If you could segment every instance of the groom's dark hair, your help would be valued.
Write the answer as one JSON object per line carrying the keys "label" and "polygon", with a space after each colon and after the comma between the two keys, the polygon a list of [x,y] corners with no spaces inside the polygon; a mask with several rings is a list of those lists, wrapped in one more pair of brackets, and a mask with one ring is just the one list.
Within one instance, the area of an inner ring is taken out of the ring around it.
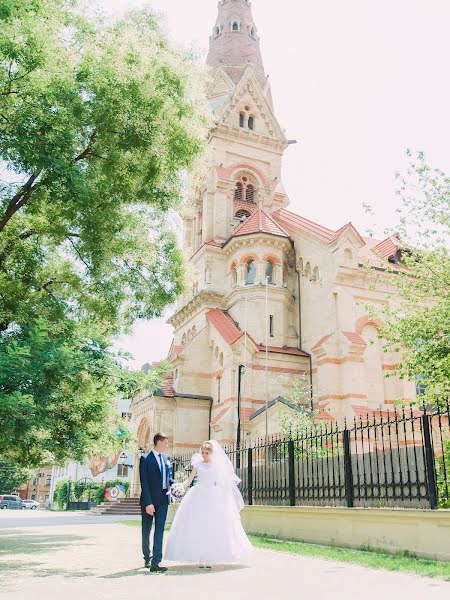
{"label": "groom's dark hair", "polygon": [[159,443],[158,442],[168,439],[168,435],[167,435],[164,433],[160,432],[154,435],[153,442],[155,446]]}

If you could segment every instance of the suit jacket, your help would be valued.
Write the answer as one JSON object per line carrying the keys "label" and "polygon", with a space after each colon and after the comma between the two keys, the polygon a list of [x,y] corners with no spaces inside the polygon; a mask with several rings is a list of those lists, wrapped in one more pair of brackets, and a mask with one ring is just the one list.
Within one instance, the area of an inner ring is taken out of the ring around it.
{"label": "suit jacket", "polygon": [[[168,503],[167,490],[163,490],[163,484],[161,471],[157,459],[152,451],[148,455],[141,457],[139,466],[141,489],[140,503],[143,508],[152,504],[156,507]],[[169,457],[163,454],[163,458],[166,470],[168,483],[169,487],[173,483],[172,474]]]}

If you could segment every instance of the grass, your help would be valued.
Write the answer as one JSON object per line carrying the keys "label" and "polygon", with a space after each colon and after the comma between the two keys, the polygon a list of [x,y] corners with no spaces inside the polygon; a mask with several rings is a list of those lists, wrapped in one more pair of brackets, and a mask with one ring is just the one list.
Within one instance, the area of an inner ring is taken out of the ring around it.
{"label": "grass", "polygon": [[[418,558],[406,552],[394,554],[374,549],[350,549],[331,546],[325,546],[295,541],[278,539],[260,535],[250,535],[250,540],[255,547],[304,556],[338,561],[378,569],[382,569],[390,571],[406,572],[428,577],[441,578],[450,581],[450,563]],[[141,522],[137,520],[121,521],[122,525],[139,527]],[[166,526],[167,531],[171,526]]]}
{"label": "grass", "polygon": [[407,572],[429,577],[438,577],[450,581],[450,563],[418,558],[406,552],[394,554],[375,549],[351,549],[329,546],[325,546],[295,541],[276,539],[258,535],[250,535],[250,539],[255,547],[306,556],[340,561],[383,570]]}

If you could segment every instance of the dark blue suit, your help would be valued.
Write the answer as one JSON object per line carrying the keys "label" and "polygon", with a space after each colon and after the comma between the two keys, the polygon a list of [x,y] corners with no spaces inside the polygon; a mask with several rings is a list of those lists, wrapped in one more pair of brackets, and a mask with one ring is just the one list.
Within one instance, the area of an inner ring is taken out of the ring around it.
{"label": "dark blue suit", "polygon": [[[167,494],[167,489],[163,489],[163,481],[160,466],[153,452],[151,452],[146,456],[141,457],[139,470],[140,474],[141,490],[141,495],[140,500],[142,520],[142,549],[145,562],[150,560],[150,533],[152,528],[153,520],[155,521],[155,528],[153,542],[153,548],[152,565],[158,565],[162,559],[162,552],[164,529],[167,516],[169,501]],[[169,457],[163,454],[163,459],[165,464],[167,485],[169,487],[172,482],[171,469],[167,465]],[[146,513],[146,507],[152,504],[155,508],[154,517]]]}

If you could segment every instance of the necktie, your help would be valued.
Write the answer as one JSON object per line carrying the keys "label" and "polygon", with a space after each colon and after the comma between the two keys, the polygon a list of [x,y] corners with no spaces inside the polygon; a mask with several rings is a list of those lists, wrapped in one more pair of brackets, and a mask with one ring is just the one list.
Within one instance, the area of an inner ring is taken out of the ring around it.
{"label": "necktie", "polygon": [[165,470],[163,464],[162,456],[163,455],[159,454],[160,464],[160,469],[162,477],[163,487],[164,488],[166,487],[165,482]]}

